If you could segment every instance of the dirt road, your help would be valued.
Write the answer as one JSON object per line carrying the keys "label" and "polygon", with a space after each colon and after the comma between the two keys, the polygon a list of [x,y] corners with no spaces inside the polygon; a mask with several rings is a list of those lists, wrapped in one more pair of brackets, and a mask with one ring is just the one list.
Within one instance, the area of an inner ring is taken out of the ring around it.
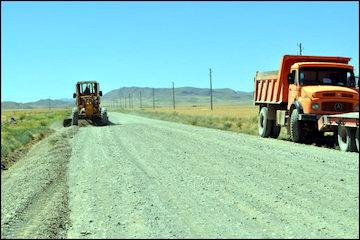
{"label": "dirt road", "polygon": [[[334,150],[218,130],[185,125],[111,112],[108,116],[114,125],[103,127],[72,127],[60,130],[53,136],[41,142],[31,150],[27,157],[2,174],[1,185],[1,234],[2,238],[37,236],[80,238],[275,238],[359,238],[359,204],[358,153],[346,153]],[[52,137],[57,139],[52,151],[48,151]],[[33,164],[29,170],[28,164]]]}

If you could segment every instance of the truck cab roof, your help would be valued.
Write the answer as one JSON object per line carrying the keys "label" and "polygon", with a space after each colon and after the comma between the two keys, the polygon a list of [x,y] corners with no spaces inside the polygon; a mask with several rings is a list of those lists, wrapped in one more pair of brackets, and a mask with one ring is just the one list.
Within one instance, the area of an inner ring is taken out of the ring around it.
{"label": "truck cab roof", "polygon": [[353,69],[353,66],[344,63],[326,62],[297,62],[290,67],[292,68],[309,67],[329,67],[340,68]]}
{"label": "truck cab roof", "polygon": [[76,83],[78,84],[82,84],[87,83],[85,84],[92,83],[97,83],[97,81],[80,81]]}

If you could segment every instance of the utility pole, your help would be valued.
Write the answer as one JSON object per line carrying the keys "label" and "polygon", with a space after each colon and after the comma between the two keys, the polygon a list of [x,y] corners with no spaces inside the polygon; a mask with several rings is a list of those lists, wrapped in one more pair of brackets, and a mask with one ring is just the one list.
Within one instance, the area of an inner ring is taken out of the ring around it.
{"label": "utility pole", "polygon": [[302,55],[302,52],[304,48],[303,49],[302,43],[300,43],[297,45],[299,48],[299,55]]}
{"label": "utility pole", "polygon": [[132,108],[134,108],[134,93],[132,93]]}
{"label": "utility pole", "polygon": [[155,102],[154,91],[154,87],[153,89],[153,109],[155,109]]}
{"label": "utility pole", "polygon": [[212,87],[212,71],[210,67],[209,69],[210,83],[210,102],[211,110],[213,110],[213,102]]}
{"label": "utility pole", "polygon": [[131,108],[131,104],[130,100],[131,102],[130,96],[130,92],[129,94],[128,98],[129,96],[128,102],[129,100],[129,105],[128,103],[130,109]]}
{"label": "utility pole", "polygon": [[140,105],[140,110],[142,107],[142,101],[141,90],[139,93]]}
{"label": "utility pole", "polygon": [[172,88],[173,92],[172,90],[173,100],[173,108],[175,111],[175,97],[174,86],[174,82],[172,82]]}
{"label": "utility pole", "polygon": [[124,105],[126,109],[127,107],[127,103],[126,96],[124,96]]}
{"label": "utility pole", "polygon": [[49,111],[51,110],[51,106],[50,97],[50,95],[48,99]]}

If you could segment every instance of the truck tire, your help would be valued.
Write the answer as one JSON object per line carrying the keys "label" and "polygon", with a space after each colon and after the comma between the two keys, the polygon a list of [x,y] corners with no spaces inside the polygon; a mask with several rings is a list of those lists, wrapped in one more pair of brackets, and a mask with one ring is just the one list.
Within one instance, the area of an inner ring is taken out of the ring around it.
{"label": "truck tire", "polygon": [[79,114],[78,110],[73,110],[71,118],[72,118],[72,125],[78,125],[78,122]]}
{"label": "truck tire", "polygon": [[356,130],[355,129],[343,126],[339,126],[338,129],[338,134],[337,136],[338,144],[340,148],[340,150],[347,152],[350,151],[355,151],[356,148],[355,137]]}
{"label": "truck tire", "polygon": [[355,140],[358,153],[359,151],[360,153],[359,142],[359,127],[357,127],[355,136]]}
{"label": "truck tire", "polygon": [[269,137],[271,132],[272,126],[272,121],[268,119],[268,108],[266,107],[262,107],[259,114],[258,121],[258,127],[259,135],[264,138],[265,138]]}
{"label": "truck tire", "polygon": [[281,126],[276,125],[276,121],[274,120],[270,121],[272,122],[272,126],[271,131],[269,136],[272,138],[278,138],[279,135],[281,130]]}
{"label": "truck tire", "polygon": [[102,108],[101,111],[101,121],[102,125],[106,126],[108,123],[108,119],[107,110],[104,108]]}
{"label": "truck tire", "polygon": [[294,142],[300,143],[304,141],[304,131],[303,131],[301,122],[299,120],[299,113],[297,109],[296,108],[292,111],[290,119],[290,132],[291,140]]}

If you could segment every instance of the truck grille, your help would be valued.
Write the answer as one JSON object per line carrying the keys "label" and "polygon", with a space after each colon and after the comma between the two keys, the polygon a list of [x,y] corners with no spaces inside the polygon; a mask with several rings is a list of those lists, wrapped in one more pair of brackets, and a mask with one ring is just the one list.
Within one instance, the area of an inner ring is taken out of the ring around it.
{"label": "truck grille", "polygon": [[[338,92],[337,97],[352,98],[353,98],[353,94],[343,93],[339,94]],[[336,94],[333,92],[326,92],[321,95],[324,97],[335,97]]]}
{"label": "truck grille", "polygon": [[335,97],[335,93],[329,92],[325,93],[323,93],[323,97]]}
{"label": "truck grille", "polygon": [[353,98],[353,95],[352,94],[348,94],[344,93],[343,92],[342,97],[351,98]]}
{"label": "truck grille", "polygon": [[353,107],[352,103],[340,102],[326,102],[322,103],[322,108],[321,106],[322,111],[339,112],[351,112]]}

